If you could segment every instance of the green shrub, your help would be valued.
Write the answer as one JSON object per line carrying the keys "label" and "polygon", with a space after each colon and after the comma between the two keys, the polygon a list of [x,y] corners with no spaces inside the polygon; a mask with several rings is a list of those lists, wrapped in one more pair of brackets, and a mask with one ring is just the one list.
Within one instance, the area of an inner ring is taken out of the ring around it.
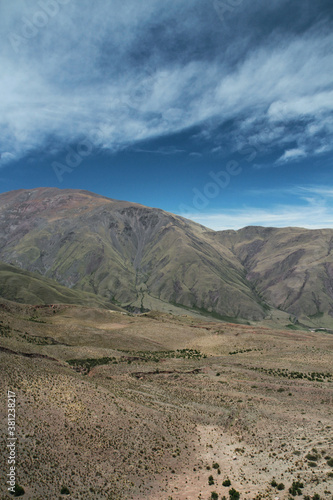
{"label": "green shrub", "polygon": [[333,458],[331,458],[327,460],[327,464],[331,467],[333,467]]}
{"label": "green shrub", "polygon": [[310,461],[316,461],[318,460],[318,456],[317,454],[313,454],[309,453],[306,455],[306,459]]}
{"label": "green shrub", "polygon": [[222,485],[227,487],[231,485],[231,483],[230,479],[227,479],[223,481]]}
{"label": "green shrub", "polygon": [[64,485],[61,489],[61,494],[64,495],[69,495],[70,493],[69,489],[65,486]]}
{"label": "green shrub", "polygon": [[285,485],[283,483],[279,483],[277,486],[277,489],[281,491],[285,489]]}
{"label": "green shrub", "polygon": [[217,463],[213,463],[212,467],[214,468],[212,469],[219,469],[219,464]]}
{"label": "green shrub", "polygon": [[298,495],[302,495],[302,488],[304,488],[304,484],[298,481],[296,482],[294,481],[289,489],[289,493],[294,496]]}
{"label": "green shrub", "polygon": [[15,490],[13,495],[16,497],[21,496],[23,496],[25,493],[25,491],[23,487],[17,484],[15,484],[14,490]]}
{"label": "green shrub", "polygon": [[229,491],[230,500],[239,500],[240,497],[240,493],[233,488]]}
{"label": "green shrub", "polygon": [[277,487],[278,484],[274,478],[271,483],[272,488],[273,487]]}
{"label": "green shrub", "polygon": [[213,485],[214,483],[214,479],[212,475],[210,475],[208,479],[208,483],[209,485]]}
{"label": "green shrub", "polygon": [[218,494],[216,492],[212,492],[211,495],[211,499],[214,500],[218,500]]}

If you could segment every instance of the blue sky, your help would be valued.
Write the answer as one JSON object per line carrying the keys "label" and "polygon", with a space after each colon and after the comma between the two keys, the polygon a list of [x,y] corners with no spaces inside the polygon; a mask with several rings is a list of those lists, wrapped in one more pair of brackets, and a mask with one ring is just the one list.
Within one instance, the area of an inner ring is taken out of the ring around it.
{"label": "blue sky", "polygon": [[330,0],[193,0],[189,2],[182,0],[125,0],[13,0],[0,3],[0,66],[0,191],[43,186],[85,189],[114,198],[137,202],[183,215],[215,229],[238,228],[246,225],[324,227],[333,227],[333,184],[332,171],[333,131],[333,6]]}

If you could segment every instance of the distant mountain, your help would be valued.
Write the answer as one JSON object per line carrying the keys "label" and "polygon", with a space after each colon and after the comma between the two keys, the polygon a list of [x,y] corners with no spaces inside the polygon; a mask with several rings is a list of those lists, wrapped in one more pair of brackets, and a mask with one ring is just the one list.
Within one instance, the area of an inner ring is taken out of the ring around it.
{"label": "distant mountain", "polygon": [[333,316],[333,229],[308,230],[301,228],[276,228],[248,227],[237,231],[223,231],[212,234],[212,239],[229,248],[239,260],[246,270],[246,277],[256,288],[266,301],[275,307],[293,314],[298,317],[306,317],[316,319]]}
{"label": "distant mountain", "polygon": [[161,210],[123,201],[112,200],[86,191],[48,188],[7,192],[0,195],[0,259],[22,269],[42,274],[75,291],[90,292],[116,304],[137,310],[154,309],[166,310],[169,305],[175,305],[227,318],[259,320],[270,314],[270,306],[282,309],[301,318],[309,315],[313,318],[329,318],[333,313],[333,260],[331,254],[332,229],[313,231],[296,228],[281,229],[250,227],[237,231],[215,232],[191,221]]}

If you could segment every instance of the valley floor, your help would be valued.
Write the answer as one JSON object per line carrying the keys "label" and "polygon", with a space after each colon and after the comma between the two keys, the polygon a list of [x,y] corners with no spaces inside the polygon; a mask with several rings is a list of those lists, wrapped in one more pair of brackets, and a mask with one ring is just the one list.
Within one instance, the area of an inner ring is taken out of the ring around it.
{"label": "valley floor", "polygon": [[[209,500],[215,491],[221,500],[232,488],[240,493],[240,499],[290,499],[292,482],[303,483],[302,498],[318,494],[322,500],[333,499],[333,419],[332,392],[333,384],[332,361],[333,336],[328,333],[274,330],[267,328],[201,320],[195,317],[156,313],[134,316],[112,311],[66,306],[44,307],[20,306],[4,301],[1,306],[0,331],[1,385],[4,403],[8,389],[16,393],[16,459],[17,481],[25,490],[24,498],[36,500],[58,499]],[[7,409],[1,404],[2,442],[5,450],[7,442]],[[6,492],[6,483],[2,481],[0,499],[11,498]],[[3,464],[3,478],[8,472],[8,464]],[[68,488],[70,495],[62,496],[61,489]]]}

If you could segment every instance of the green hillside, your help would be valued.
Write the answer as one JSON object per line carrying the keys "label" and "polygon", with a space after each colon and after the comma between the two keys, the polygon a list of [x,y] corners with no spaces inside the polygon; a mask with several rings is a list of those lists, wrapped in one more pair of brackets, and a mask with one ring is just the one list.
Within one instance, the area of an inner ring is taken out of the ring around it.
{"label": "green hillside", "polygon": [[108,303],[103,298],[82,291],[72,290],[60,285],[55,281],[41,276],[37,274],[22,270],[10,265],[0,262],[0,297],[10,300],[26,304],[52,304],[56,303],[63,304],[74,304],[92,307],[98,307],[119,310],[121,309]]}

